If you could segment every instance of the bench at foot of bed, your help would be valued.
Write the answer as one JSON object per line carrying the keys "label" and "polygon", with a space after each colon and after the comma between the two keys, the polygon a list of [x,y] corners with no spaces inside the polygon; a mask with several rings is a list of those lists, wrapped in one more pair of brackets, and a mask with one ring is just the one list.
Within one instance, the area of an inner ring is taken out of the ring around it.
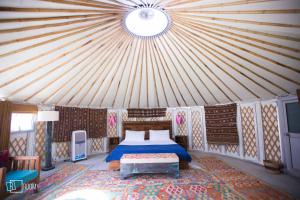
{"label": "bench at foot of bed", "polygon": [[[118,160],[114,161],[109,162],[109,170],[120,170],[120,161]],[[180,160],[179,163],[179,169],[182,170],[189,169],[189,163],[186,161]]]}

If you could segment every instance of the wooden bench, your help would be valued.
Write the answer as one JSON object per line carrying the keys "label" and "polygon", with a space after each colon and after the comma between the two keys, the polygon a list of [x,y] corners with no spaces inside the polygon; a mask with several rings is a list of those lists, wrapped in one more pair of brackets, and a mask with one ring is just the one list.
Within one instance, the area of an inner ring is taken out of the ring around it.
{"label": "wooden bench", "polygon": [[169,174],[177,178],[179,177],[179,159],[177,155],[173,153],[152,153],[150,154],[124,154],[121,159],[120,162],[120,171],[121,179],[125,179],[131,175],[137,174],[152,173],[164,173]]}

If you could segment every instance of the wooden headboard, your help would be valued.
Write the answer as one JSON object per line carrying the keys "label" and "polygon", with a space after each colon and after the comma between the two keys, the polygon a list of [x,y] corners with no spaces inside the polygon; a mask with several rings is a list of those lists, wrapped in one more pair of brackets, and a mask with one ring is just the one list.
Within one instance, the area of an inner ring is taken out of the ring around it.
{"label": "wooden headboard", "polygon": [[127,122],[123,122],[122,139],[120,140],[124,140],[125,138],[125,131],[128,130],[141,131],[145,131],[145,139],[149,139],[149,130],[169,130],[170,132],[170,139],[172,139],[172,121],[125,121]]}

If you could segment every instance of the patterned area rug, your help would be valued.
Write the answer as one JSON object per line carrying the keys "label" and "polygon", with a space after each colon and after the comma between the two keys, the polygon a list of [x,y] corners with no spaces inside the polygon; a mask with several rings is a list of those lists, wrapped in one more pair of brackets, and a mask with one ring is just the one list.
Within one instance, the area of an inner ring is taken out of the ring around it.
{"label": "patterned area rug", "polygon": [[51,187],[59,184],[73,178],[73,176],[78,175],[78,173],[83,171],[87,169],[87,167],[83,165],[73,164],[74,163],[69,164],[69,163],[65,165],[64,165],[59,169],[53,173],[43,177],[42,175],[41,180],[39,186],[39,191],[44,192],[42,191],[46,190]]}
{"label": "patterned area rug", "polygon": [[[118,171],[105,171],[88,169],[83,166],[71,164],[67,167],[60,170],[56,173],[44,179],[41,183],[42,188],[38,194],[28,194],[25,199],[99,199],[103,200],[110,199],[125,199],[129,200],[142,199],[154,199],[158,200],[175,199],[268,199],[291,199],[287,194],[280,192],[260,181],[254,177],[244,173],[231,167],[222,161],[212,157],[205,157],[201,158],[194,158],[194,161],[200,165],[201,169],[182,170],[178,180],[163,174],[147,175],[141,175],[132,177],[125,180],[121,180]],[[70,175],[64,175],[65,173]]]}
{"label": "patterned area rug", "polygon": [[68,184],[48,195],[45,199],[54,199],[60,197],[59,199],[74,199],[76,193],[76,199],[89,199],[96,195],[100,200],[111,199],[162,199],[160,200],[169,199],[244,199],[239,194],[231,189],[221,181],[201,170],[185,170],[181,172],[181,177],[178,179],[161,174],[149,175],[142,175],[130,178],[126,180],[120,180],[119,172],[108,171],[88,170],[85,174]]}
{"label": "patterned area rug", "polygon": [[196,160],[205,171],[212,175],[216,177],[221,181],[247,199],[254,199],[252,200],[261,199],[267,200],[270,199],[291,199],[290,196],[275,189],[259,180],[253,176],[240,171],[232,167],[220,160],[214,157],[204,157],[196,159]]}

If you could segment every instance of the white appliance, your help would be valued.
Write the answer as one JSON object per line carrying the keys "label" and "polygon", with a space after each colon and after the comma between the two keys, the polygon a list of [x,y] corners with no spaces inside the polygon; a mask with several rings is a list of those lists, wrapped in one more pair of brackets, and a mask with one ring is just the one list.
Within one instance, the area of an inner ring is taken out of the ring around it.
{"label": "white appliance", "polygon": [[72,132],[71,149],[72,158],[71,158],[73,162],[80,160],[87,159],[87,140],[86,131],[84,130],[77,130],[79,131],[74,131]]}

